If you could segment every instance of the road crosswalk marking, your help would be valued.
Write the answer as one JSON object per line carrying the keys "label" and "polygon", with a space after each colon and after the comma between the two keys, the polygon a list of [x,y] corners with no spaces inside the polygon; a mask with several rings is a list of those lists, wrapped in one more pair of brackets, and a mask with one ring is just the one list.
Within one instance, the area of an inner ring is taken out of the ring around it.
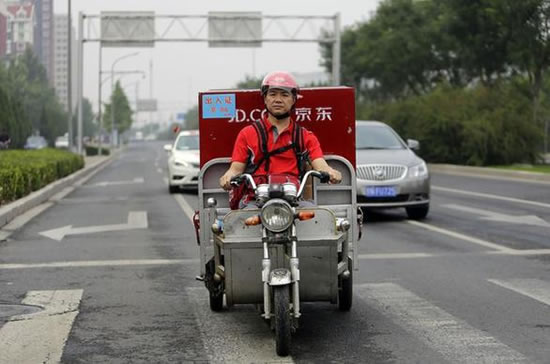
{"label": "road crosswalk marking", "polygon": [[29,291],[22,303],[28,305],[40,306],[44,309],[39,312],[11,317],[7,323],[0,330],[0,363],[59,363],[63,350],[75,318],[78,314],[78,308],[82,298],[83,290],[77,290]]}
{"label": "road crosswalk marking", "polygon": [[488,281],[492,283],[516,292],[536,300],[540,302],[550,306],[550,282],[543,281],[538,279],[515,279],[505,280],[489,279]]}
{"label": "road crosswalk marking", "polygon": [[395,283],[370,283],[357,285],[355,292],[369,305],[374,304],[383,314],[387,315],[400,326],[423,341],[428,346],[438,352],[447,360],[454,363],[515,363],[528,362],[526,357],[501,342],[497,339],[473,327]]}
{"label": "road crosswalk marking", "polygon": [[252,305],[238,305],[231,308],[231,312],[212,312],[209,307],[207,290],[202,287],[186,288],[186,293],[193,303],[193,307],[203,342],[211,363],[295,363],[290,357],[284,358],[278,357],[275,351],[275,338],[273,333]]}

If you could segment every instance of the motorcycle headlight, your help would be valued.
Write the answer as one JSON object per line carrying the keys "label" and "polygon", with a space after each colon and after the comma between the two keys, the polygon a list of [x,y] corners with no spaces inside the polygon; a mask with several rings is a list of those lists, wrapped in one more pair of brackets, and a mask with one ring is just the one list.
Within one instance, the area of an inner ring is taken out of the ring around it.
{"label": "motorcycle headlight", "polygon": [[409,177],[418,178],[424,177],[428,175],[428,170],[427,166],[425,162],[423,162],[415,166],[409,168]]}
{"label": "motorcycle headlight", "polygon": [[273,232],[281,232],[285,230],[293,224],[294,214],[290,205],[283,200],[274,199],[267,202],[263,207],[260,214],[263,225],[269,230]]}

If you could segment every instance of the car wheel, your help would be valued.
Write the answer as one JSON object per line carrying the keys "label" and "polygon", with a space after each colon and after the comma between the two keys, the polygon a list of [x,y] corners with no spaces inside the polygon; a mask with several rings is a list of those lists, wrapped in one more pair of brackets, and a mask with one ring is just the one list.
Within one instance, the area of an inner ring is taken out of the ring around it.
{"label": "car wheel", "polygon": [[169,193],[174,194],[172,193],[177,193],[179,190],[178,186],[169,185],[168,188],[169,186]]}
{"label": "car wheel", "polygon": [[427,215],[429,211],[429,204],[426,204],[426,205],[410,207],[406,207],[406,210],[408,218],[411,219],[417,220],[424,219]]}

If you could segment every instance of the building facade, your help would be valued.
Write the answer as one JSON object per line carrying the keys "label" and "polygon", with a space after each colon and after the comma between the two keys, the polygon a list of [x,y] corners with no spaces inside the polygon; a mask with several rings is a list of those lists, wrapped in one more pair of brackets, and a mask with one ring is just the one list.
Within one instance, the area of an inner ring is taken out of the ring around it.
{"label": "building facade", "polygon": [[[66,111],[67,110],[68,96],[68,74],[69,70],[68,65],[68,19],[67,15],[55,15],[54,24],[55,24],[54,39],[54,65],[53,69],[54,81],[54,86],[59,99]],[[73,78],[71,79],[72,85],[72,97],[73,111],[76,101],[76,68],[77,62],[73,61],[71,65]],[[71,35],[71,41],[72,55],[76,49],[75,32],[74,28],[72,28]]]}
{"label": "building facade", "polygon": [[33,0],[32,2],[34,6],[35,13],[34,36],[34,41],[33,48],[34,52],[46,70],[50,84],[53,85],[54,73],[54,23],[53,0]]}
{"label": "building facade", "polygon": [[34,23],[34,6],[30,3],[19,4],[9,3],[6,5],[7,11],[6,49],[6,54],[9,59],[14,58],[24,53],[27,47],[33,47],[34,39],[34,31],[33,27]]}
{"label": "building facade", "polygon": [[7,50],[7,9],[5,2],[2,0],[0,0],[0,59],[3,59],[5,57]]}

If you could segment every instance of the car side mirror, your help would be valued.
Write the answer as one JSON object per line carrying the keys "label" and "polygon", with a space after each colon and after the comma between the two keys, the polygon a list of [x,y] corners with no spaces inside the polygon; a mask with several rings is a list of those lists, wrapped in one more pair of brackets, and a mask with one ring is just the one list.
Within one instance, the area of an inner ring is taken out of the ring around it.
{"label": "car side mirror", "polygon": [[164,150],[167,152],[171,152],[172,150],[172,146],[171,144],[168,144],[164,145]]}
{"label": "car side mirror", "polygon": [[420,144],[418,140],[412,139],[407,139],[407,144],[409,148],[415,150],[419,150],[420,148]]}

